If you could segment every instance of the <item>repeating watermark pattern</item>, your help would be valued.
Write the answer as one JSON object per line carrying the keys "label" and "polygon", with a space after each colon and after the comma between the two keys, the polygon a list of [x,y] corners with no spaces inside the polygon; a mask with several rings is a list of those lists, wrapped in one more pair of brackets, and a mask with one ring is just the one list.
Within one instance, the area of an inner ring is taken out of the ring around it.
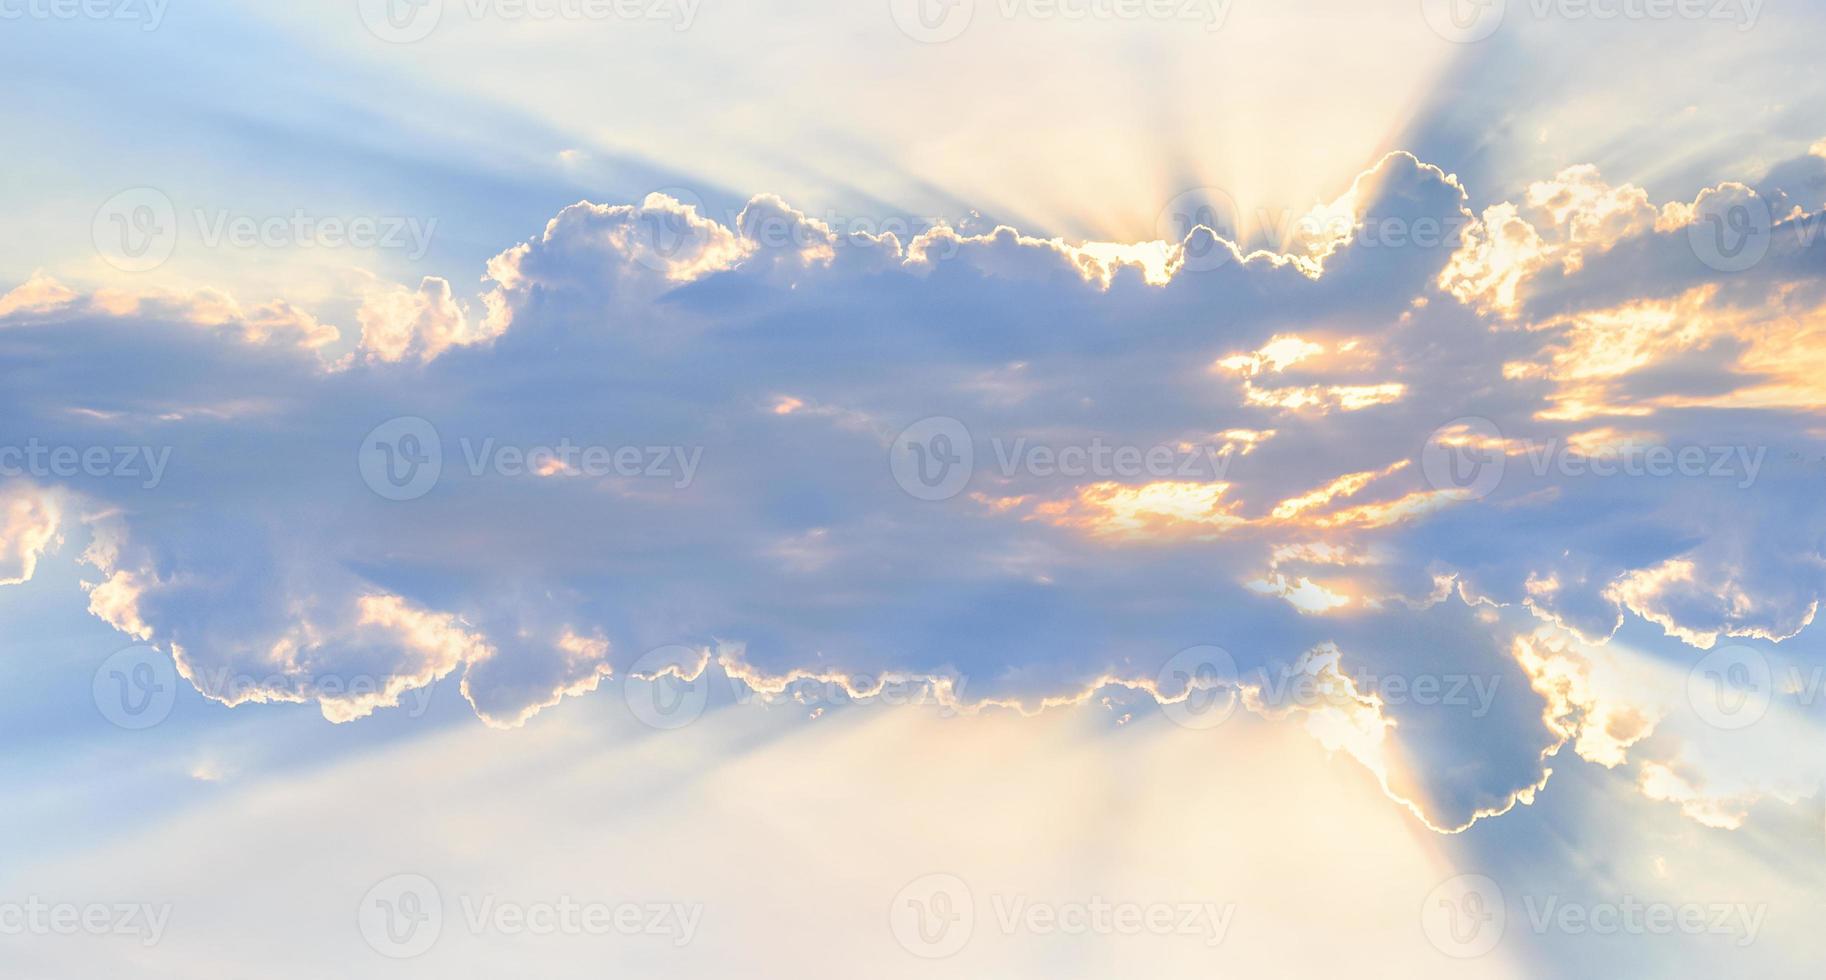
{"label": "repeating watermark pattern", "polygon": [[[299,696],[324,701],[341,699],[368,700],[386,693],[396,678],[366,674],[318,673],[305,676],[280,674],[257,675],[223,667],[194,671],[192,683],[203,696],[227,705],[259,700],[273,692],[296,692]],[[432,684],[399,691],[393,704],[409,718],[421,718],[428,712],[437,686]]]}
{"label": "repeating watermark pattern", "polygon": [[[1182,191],[1167,202],[1156,217],[1156,238],[1170,245],[1181,246],[1179,271],[1194,273],[1208,272],[1234,261],[1240,253],[1225,243],[1237,244],[1244,232],[1293,254],[1316,257],[1347,241],[1355,249],[1452,249],[1458,247],[1465,231],[1476,219],[1466,212],[1444,219],[1434,216],[1366,215],[1343,211],[1259,207],[1246,214],[1226,190],[1213,186],[1199,186]],[[1193,235],[1201,227],[1210,234]]]}
{"label": "repeating watermark pattern", "polygon": [[[1156,220],[1157,238],[1172,245],[1181,246],[1181,271],[1194,273],[1210,271],[1226,264],[1235,257],[1234,251],[1218,240],[1217,235],[1233,240],[1241,234],[1240,211],[1233,197],[1221,187],[1203,186],[1185,190],[1174,196],[1160,211]],[[1208,230],[1211,234],[1193,236],[1199,227]]]}
{"label": "repeating watermark pattern", "polygon": [[711,688],[708,666],[702,663],[704,652],[682,645],[668,645],[653,649],[635,661],[622,685],[624,698],[632,714],[644,724],[656,729],[673,730],[685,727],[701,716],[708,706]]}
{"label": "repeating watermark pattern", "polygon": [[[1577,901],[1554,895],[1526,894],[1520,897],[1525,925],[1533,934],[1662,936],[1675,935],[1721,937],[1740,947],[1751,945],[1760,933],[1767,910],[1766,903],[1645,901],[1631,894],[1599,901]],[[1503,889],[1489,875],[1460,874],[1440,883],[1425,897],[1420,912],[1423,931],[1435,949],[1453,958],[1476,958],[1497,948],[1512,920]]]}
{"label": "repeating watermark pattern", "polygon": [[[1766,657],[1753,648],[1742,645],[1729,645],[1709,652],[1693,665],[1687,676],[1687,700],[1697,716],[1713,727],[1723,730],[1738,730],[1754,725],[1767,713],[1775,694],[1775,674]],[[1811,690],[1819,691],[1819,676],[1816,670],[1815,684],[1809,686]],[[1796,676],[1792,688],[1801,689],[1800,678]]]}
{"label": "repeating watermark pattern", "polygon": [[755,679],[712,667],[704,650],[682,645],[666,645],[647,652],[631,666],[622,684],[624,699],[636,719],[655,729],[672,730],[691,724],[705,712],[721,678],[729,690],[726,703],[738,706],[769,706],[783,702],[822,714],[823,709],[863,703],[887,707],[938,707],[942,717],[956,714],[969,680],[965,675],[948,669],[878,675],[863,672],[828,675],[793,674],[778,678]]}
{"label": "repeating watermark pattern", "polygon": [[1236,708],[1240,699],[1240,674],[1234,657],[1224,648],[1212,645],[1197,645],[1180,651],[1167,661],[1156,674],[1156,689],[1162,697],[1161,711],[1172,721],[1180,726],[1195,729],[1213,728],[1227,720]]}
{"label": "repeating watermark pattern", "polygon": [[356,0],[361,21],[375,37],[387,43],[408,44],[428,39],[452,12],[478,23],[556,22],[575,24],[642,22],[668,24],[676,31],[688,30],[694,25],[703,0]]}
{"label": "repeating watermark pattern", "polygon": [[960,37],[977,21],[979,6],[1008,22],[1066,21],[1071,22],[1172,22],[1196,25],[1209,32],[1221,30],[1227,20],[1232,0],[990,0],[888,0],[891,17],[899,30],[910,39],[927,44],[940,44]]}
{"label": "repeating watermark pattern", "polygon": [[1506,903],[1500,886],[1490,877],[1479,874],[1460,874],[1440,883],[1423,900],[1420,911],[1422,929],[1431,944],[1442,953],[1455,958],[1474,958],[1490,952],[1501,940],[1507,925]]}
{"label": "repeating watermark pattern", "polygon": [[959,420],[949,417],[930,417],[914,422],[897,436],[890,449],[890,470],[896,482],[910,495],[920,500],[933,501],[949,499],[962,491],[973,473],[975,460],[975,445],[969,430]]}
{"label": "repeating watermark pattern", "polygon": [[160,943],[170,922],[173,909],[171,903],[53,902],[32,894],[23,901],[0,901],[0,935],[47,937],[115,937],[135,940],[148,949]]}
{"label": "repeating watermark pattern", "polygon": [[1767,200],[1750,188],[1736,187],[1730,190],[1703,194],[1686,229],[1690,248],[1703,264],[1720,273],[1738,273],[1751,269],[1766,257],[1777,240],[1778,228],[1793,233],[1795,247],[1808,250],[1826,229],[1826,212],[1793,216],[1777,225]]}
{"label": "repeating watermark pattern", "polygon": [[1536,21],[1585,22],[1637,21],[1641,22],[1700,21],[1728,24],[1743,32],[1753,28],[1760,15],[1764,0],[1420,0],[1421,13],[1428,26],[1439,36],[1454,43],[1474,43],[1492,37],[1510,17],[1528,17]]}
{"label": "repeating watermark pattern", "polygon": [[[1141,480],[1220,480],[1235,454],[1221,447],[1188,443],[1139,445],[1117,443],[1095,436],[1083,442],[1044,442],[1025,436],[997,436],[988,438],[989,457],[998,475],[1006,479],[1022,476],[1040,479]],[[963,491],[974,473],[978,456],[975,437],[964,423],[946,415],[918,420],[903,430],[890,445],[890,473],[903,490],[917,499],[932,501],[948,499]]]}
{"label": "repeating watermark pattern", "polygon": [[[996,892],[989,895],[990,923],[1003,936],[1128,936],[1191,937],[1212,948],[1223,943],[1235,914],[1235,903],[1109,900],[1101,896],[1064,900],[1036,899],[1026,895]],[[889,927],[900,947],[921,958],[938,959],[953,956],[969,944],[978,929],[978,903],[970,886],[960,877],[944,872],[917,877],[897,892],[889,907]]]}
{"label": "repeating watermark pattern", "polygon": [[103,717],[116,726],[128,730],[144,730],[160,724],[168,718],[174,707],[180,678],[171,658],[150,645],[136,644],[122,649],[109,656],[95,671],[92,681],[93,702]]}
{"label": "repeating watermark pattern", "polygon": [[115,268],[132,273],[146,272],[161,266],[174,252],[178,238],[178,226],[175,206],[169,197],[154,187],[137,187],[123,190],[102,203],[92,220],[92,241],[101,257]]}
{"label": "repeating watermark pattern", "polygon": [[378,882],[362,896],[357,909],[357,924],[362,937],[375,952],[392,959],[409,959],[429,951],[441,937],[443,926],[443,897],[437,885],[428,878],[415,874],[396,874]]}
{"label": "repeating watermark pattern", "polygon": [[974,896],[967,884],[958,876],[942,873],[922,875],[908,883],[892,899],[889,910],[889,928],[902,948],[922,958],[939,959],[954,955],[965,947],[974,935],[976,920]]}
{"label": "repeating watermark pattern", "polygon": [[1452,420],[1432,431],[1421,452],[1422,475],[1433,489],[1464,499],[1482,499],[1498,489],[1513,459],[1519,460],[1534,477],[1593,478],[1709,479],[1729,481],[1737,489],[1748,489],[1760,477],[1769,447],[1738,444],[1675,445],[1627,440],[1582,448],[1559,438],[1513,440],[1505,437],[1495,423],[1485,418],[1468,416]]}
{"label": "repeating watermark pattern", "polygon": [[[658,188],[652,192],[673,199],[692,213],[666,208],[643,209],[636,220],[642,247],[632,251],[635,261],[657,272],[669,272],[674,262],[699,245],[701,233],[692,221],[708,220],[737,232],[754,248],[796,253],[863,247],[890,235],[904,249],[915,239],[937,230],[956,227],[952,220],[905,214],[857,214],[829,208],[822,212],[798,212],[803,218],[773,209],[728,208],[715,212],[694,189],[675,185]],[[942,261],[956,256],[958,247],[955,236],[933,236],[925,241],[921,254],[929,261]]]}
{"label": "repeating watermark pattern", "polygon": [[[486,894],[457,896],[461,927],[471,936],[565,936],[615,938],[655,937],[683,947],[693,941],[701,924],[704,908],[697,902],[580,899],[566,893],[553,899],[530,900]],[[446,904],[440,887],[427,876],[407,873],[394,875],[375,884],[362,896],[357,909],[357,927],[372,950],[391,959],[409,959],[425,954],[437,944],[447,925]]]}
{"label": "repeating watermark pattern", "polygon": [[162,481],[173,452],[173,447],[50,444],[33,436],[22,445],[0,445],[0,477],[30,477],[40,479],[72,479],[78,477],[137,480],[142,489],[156,489]]}
{"label": "repeating watermark pattern", "polygon": [[1178,652],[1164,664],[1154,679],[1163,713],[1176,724],[1197,730],[1219,726],[1231,716],[1246,690],[1252,703],[1273,712],[1291,708],[1314,710],[1330,706],[1348,708],[1361,705],[1366,698],[1374,698],[1381,706],[1462,707],[1474,718],[1484,717],[1491,710],[1502,680],[1501,675],[1448,672],[1410,672],[1345,675],[1316,669],[1332,661],[1309,660],[1273,668],[1264,666],[1241,672],[1233,656],[1220,646],[1198,645]]}
{"label": "repeating watermark pattern", "polygon": [[[474,438],[463,436],[457,444],[468,477],[539,478],[565,477],[647,479],[667,481],[674,490],[689,488],[702,461],[703,447],[676,445],[609,445],[578,443],[566,437],[544,445],[505,444],[492,437]],[[357,452],[357,468],[365,484],[379,496],[399,502],[423,497],[437,485],[446,471],[443,441],[435,425],[420,416],[402,416],[386,421],[366,434]]]}
{"label": "repeating watermark pattern", "polygon": [[112,266],[127,272],[145,272],[158,268],[172,256],[181,240],[187,239],[207,249],[342,249],[401,252],[411,261],[420,261],[430,249],[438,224],[437,218],[406,215],[350,215],[318,214],[299,207],[286,214],[258,214],[227,209],[196,208],[189,211],[190,227],[185,233],[178,209],[170,197],[158,188],[139,187],[121,191],[99,207],[92,222],[92,240],[100,256]]}
{"label": "repeating watermark pattern", "polygon": [[1531,930],[1537,934],[1558,933],[1570,935],[1678,935],[1727,937],[1740,947],[1751,945],[1759,934],[1767,911],[1766,903],[1722,902],[1682,902],[1643,901],[1627,894],[1617,900],[1591,903],[1564,901],[1554,896],[1524,895],[1523,903]]}
{"label": "repeating watermark pattern", "polygon": [[96,21],[137,25],[144,32],[156,31],[162,24],[171,0],[0,0],[0,21]]}

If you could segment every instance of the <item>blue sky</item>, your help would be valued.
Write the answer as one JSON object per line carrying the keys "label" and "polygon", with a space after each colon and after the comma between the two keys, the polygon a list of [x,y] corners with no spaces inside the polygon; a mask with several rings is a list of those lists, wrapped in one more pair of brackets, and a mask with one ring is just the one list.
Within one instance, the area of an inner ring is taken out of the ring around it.
{"label": "blue sky", "polygon": [[1797,975],[1819,959],[1814,891],[1826,849],[1818,601],[1826,586],[1822,437],[1826,152],[1817,10],[1771,3],[1096,3],[338,2],[253,11],[224,3],[0,3],[0,75],[9,83],[0,273],[0,609],[11,682],[0,686],[0,959],[27,976],[566,976],[609,966],[639,975],[1104,975],[1111,973]]}

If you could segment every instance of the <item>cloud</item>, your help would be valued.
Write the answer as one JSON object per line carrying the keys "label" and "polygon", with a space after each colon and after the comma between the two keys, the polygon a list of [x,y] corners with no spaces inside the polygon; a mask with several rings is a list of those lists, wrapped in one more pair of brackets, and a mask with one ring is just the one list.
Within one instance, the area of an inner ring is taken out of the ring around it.
{"label": "cloud", "polygon": [[[911,239],[839,232],[764,194],[726,225],[671,197],[566,207],[536,235],[495,255],[473,306],[437,277],[410,287],[370,282],[354,308],[359,342],[283,301],[252,308],[213,290],[74,293],[37,278],[11,293],[0,332],[10,443],[170,452],[155,487],[106,467],[7,474],[9,500],[68,500],[92,613],[167,650],[203,693],[223,703],[310,702],[338,722],[388,709],[440,680],[455,680],[485,723],[510,728],[630,670],[651,649],[738,646],[755,677],[963,676],[980,705],[1082,698],[1113,679],[1143,691],[1178,651],[1208,643],[1231,649],[1241,670],[1310,672],[1353,699],[1299,723],[1360,762],[1434,828],[1455,829],[1535,798],[1559,743],[1609,765],[1643,739],[1649,716],[1588,699],[1553,656],[1517,657],[1512,638],[1543,628],[1601,643],[1629,624],[1661,625],[1669,658],[1719,635],[1780,639],[1806,627],[1826,582],[1810,458],[1820,421],[1781,354],[1812,337],[1811,293],[1790,244],[1733,279],[1697,261],[1678,209],[1574,167],[1491,209],[1464,235],[1389,235],[1471,223],[1458,179],[1399,152],[1381,159],[1278,249],[1246,251],[1199,227],[1179,242],[1104,243],[939,227]],[[1501,693],[1487,706],[1369,700],[1368,678],[1475,675]],[[60,535],[46,506],[16,503],[5,534],[6,578],[24,578]],[[1487,493],[1452,486],[1428,455],[1442,448],[1502,461]],[[1631,472],[1633,446],[1702,450],[1699,471]],[[1621,269],[1644,269],[1637,295],[1616,295]],[[936,473],[962,477],[948,496],[918,482]]]}
{"label": "cloud", "polygon": [[55,495],[26,483],[16,482],[0,486],[0,585],[17,585],[30,581],[35,574],[39,559],[58,542],[61,522],[61,507]]}

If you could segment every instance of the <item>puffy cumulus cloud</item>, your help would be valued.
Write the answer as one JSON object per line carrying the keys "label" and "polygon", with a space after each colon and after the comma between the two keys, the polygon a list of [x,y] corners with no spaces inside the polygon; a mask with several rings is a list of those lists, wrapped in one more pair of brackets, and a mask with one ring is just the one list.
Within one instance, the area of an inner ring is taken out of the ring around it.
{"label": "puffy cumulus cloud", "polygon": [[144,549],[116,539],[121,527],[112,515],[92,522],[92,542],[81,558],[99,574],[100,581],[86,583],[92,613],[128,635],[158,643],[172,654],[179,673],[207,697],[229,706],[276,702],[315,703],[330,722],[348,722],[403,703],[404,698],[460,671],[460,689],[486,724],[512,729],[564,697],[590,692],[611,670],[606,663],[609,642],[599,635],[583,636],[565,627],[537,637],[528,628],[515,633],[507,660],[493,640],[455,614],[428,608],[332,569],[274,562],[273,556],[232,555],[235,573],[265,575],[274,580],[253,588],[240,578],[228,583],[216,568],[222,554],[197,567],[165,558],[161,569]]}
{"label": "puffy cumulus cloud", "polygon": [[481,343],[495,337],[485,320],[472,323],[468,313],[454,297],[447,280],[426,276],[416,290],[393,284],[377,283],[365,293],[355,317],[360,326],[360,346],[364,355],[380,361],[395,362],[410,358],[422,361],[433,359],[452,347]]}
{"label": "puffy cumulus cloud", "polygon": [[1594,165],[1570,166],[1551,179],[1529,184],[1522,201],[1494,204],[1465,229],[1462,245],[1440,276],[1440,285],[1459,300],[1511,318],[1520,313],[1523,289],[1536,274],[1554,267],[1570,275],[1583,269],[1587,255],[1606,251],[1623,239],[1684,227],[1692,220],[1694,207],[1677,203],[1655,207],[1642,188],[1629,185],[1613,186],[1605,182]]}
{"label": "puffy cumulus cloud", "polygon": [[[1341,697],[1290,707],[1265,693],[1256,705],[1356,759],[1433,828],[1453,831],[1536,798],[1559,746],[1604,767],[1664,731],[1583,682],[1570,654],[1517,654],[1513,640],[1545,625],[1595,643],[1644,624],[1672,663],[1708,634],[1784,638],[1805,626],[1822,589],[1817,406],[1800,396],[1731,397],[1801,382],[1775,368],[1806,332],[1804,258],[1786,244],[1734,279],[1702,265],[1663,209],[1579,169],[1534,187],[1510,210],[1547,256],[1511,276],[1486,248],[1501,211],[1465,237],[1390,231],[1455,228],[1471,219],[1457,179],[1406,154],[1389,154],[1288,242],[1249,251],[1197,227],[1181,242],[1075,243],[999,228],[977,235],[939,227],[913,239],[840,233],[765,195],[726,225],[660,194],[635,204],[576,203],[491,261],[477,308],[440,280],[372,289],[358,314],[361,346],[327,362],[319,324],[284,306],[251,311],[213,293],[64,296],[39,281],[0,323],[5,446],[151,447],[171,457],[155,487],[105,469],[32,476],[81,511],[90,610],[122,631],[170,649],[194,684],[222,702],[310,701],[339,721],[387,709],[442,679],[456,680],[484,722],[511,727],[612,677],[652,676],[655,648],[699,651],[670,669],[696,678],[726,646],[743,655],[716,668],[774,690],[844,678],[865,696],[881,677],[927,677],[976,710],[1101,703],[1113,689],[1163,697],[1158,678],[1179,650],[1220,644],[1249,678],[1297,675]],[[26,508],[6,536],[15,567],[46,549],[43,515]],[[1499,478],[1464,487],[1454,452]],[[1460,690],[1454,699],[1412,697],[1410,680]],[[1685,333],[1700,311],[1740,327]],[[1668,470],[1693,448],[1704,465]]]}
{"label": "puffy cumulus cloud", "polygon": [[[1379,382],[1370,377],[1353,383],[1335,383],[1361,371],[1375,362],[1362,338],[1351,338],[1330,346],[1294,335],[1277,336],[1257,351],[1228,356],[1214,363],[1213,370],[1241,376],[1245,401],[1250,405],[1308,411],[1320,414],[1333,410],[1355,411],[1400,400],[1407,387],[1400,382]],[[1301,374],[1328,376],[1330,382],[1301,385],[1269,382],[1270,378],[1286,379],[1291,369]]]}
{"label": "puffy cumulus cloud", "polygon": [[58,544],[62,519],[62,507],[55,494],[23,481],[15,481],[0,486],[0,585],[16,585],[30,581],[35,574],[39,559]]}
{"label": "puffy cumulus cloud", "polygon": [[1601,674],[1595,677],[1591,661],[1574,638],[1545,627],[1513,641],[1514,654],[1534,690],[1546,700],[1543,721],[1556,738],[1546,753],[1552,756],[1570,741],[1577,756],[1610,769],[1626,763],[1629,749],[1651,733],[1658,717],[1652,708],[1628,703],[1615,682],[1606,691]]}
{"label": "puffy cumulus cloud", "polygon": [[566,627],[547,637],[516,636],[513,648],[505,652],[491,648],[485,655],[470,662],[460,687],[480,716],[490,725],[501,728],[516,728],[544,709],[557,704],[565,697],[580,696],[596,690],[600,683],[614,674],[609,662],[610,642],[600,634],[582,635]]}
{"label": "puffy cumulus cloud", "polygon": [[[487,265],[487,275],[494,287],[485,295],[487,331],[499,334],[514,323],[519,310],[549,306],[572,316],[606,315],[651,301],[672,288],[733,267],[753,251],[753,243],[734,231],[698,213],[697,207],[656,192],[637,205],[598,205],[585,201],[566,207],[548,223],[541,236],[496,255]],[[797,252],[800,243],[793,238],[791,247]]]}
{"label": "puffy cumulus cloud", "polygon": [[28,280],[0,296],[0,318],[21,313],[46,313],[69,305],[79,297],[76,292],[39,269]]}
{"label": "puffy cumulus cloud", "polygon": [[231,295],[213,288],[185,291],[158,289],[132,290],[116,288],[102,288],[93,293],[90,302],[97,311],[116,317],[146,316],[188,322],[196,326],[217,329],[248,343],[279,343],[314,349],[336,342],[341,337],[338,328],[320,322],[312,315],[281,299],[246,309]]}
{"label": "puffy cumulus cloud", "polygon": [[[1795,635],[1813,620],[1819,600],[1813,598],[1797,608],[1797,600],[1807,596],[1780,589],[1749,591],[1734,564],[1713,563],[1702,569],[1693,558],[1670,559],[1650,568],[1635,570],[1620,578],[1608,588],[1605,595],[1641,617],[1662,626],[1668,633],[1699,649],[1710,649],[1721,635],[1782,640]],[[1819,579],[1817,559],[1808,563],[1815,566],[1809,579]]]}

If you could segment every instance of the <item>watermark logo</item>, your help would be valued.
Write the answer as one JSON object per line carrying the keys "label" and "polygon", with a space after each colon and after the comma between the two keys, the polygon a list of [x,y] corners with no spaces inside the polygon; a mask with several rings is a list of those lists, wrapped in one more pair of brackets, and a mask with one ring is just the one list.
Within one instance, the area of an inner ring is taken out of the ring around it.
{"label": "watermark logo", "polygon": [[974,443],[969,430],[958,419],[940,416],[922,419],[909,426],[898,435],[890,447],[890,469],[895,480],[908,494],[920,500],[933,501],[949,499],[962,491],[972,475],[974,464]]}
{"label": "watermark logo", "polygon": [[[631,665],[623,685],[623,694],[630,710],[638,720],[652,728],[670,730],[682,728],[696,720],[707,707],[711,688],[708,666],[690,666],[703,663],[703,652],[683,645],[667,645],[649,651]],[[694,671],[694,675],[688,681],[684,675]]]}
{"label": "watermark logo", "polygon": [[[547,445],[506,444],[492,437],[475,439],[465,436],[457,439],[464,471],[471,479],[492,475],[508,479],[577,477],[669,480],[674,490],[689,488],[702,461],[703,447],[678,445],[586,445],[564,438]],[[413,500],[428,494],[445,474],[443,442],[435,425],[417,416],[404,416],[380,424],[364,438],[357,451],[358,468],[366,485],[388,500]]]}
{"label": "watermark logo", "polygon": [[358,909],[358,926],[365,941],[376,952],[391,959],[410,959],[429,951],[441,936],[443,924],[443,899],[438,887],[429,878],[415,874],[397,874],[378,882],[362,897]]}
{"label": "watermark logo", "polygon": [[412,261],[421,260],[430,249],[438,219],[404,215],[324,215],[297,208],[286,214],[258,214],[219,209],[195,208],[186,213],[191,228],[183,229],[177,209],[168,195],[153,187],[136,187],[115,194],[99,207],[91,224],[92,242],[102,259],[122,271],[138,273],[158,268],[173,255],[180,240],[186,237],[207,249],[346,249],[399,251]]}
{"label": "watermark logo", "polygon": [[[668,273],[674,260],[687,253],[700,234],[692,225],[687,214],[675,210],[642,208],[637,219],[638,233],[645,247],[632,249],[635,261],[655,272]],[[706,204],[700,196],[688,188],[669,186],[654,191],[679,202],[701,219],[707,216]]]}
{"label": "watermark logo", "polygon": [[1486,39],[1495,33],[1503,23],[1507,5],[1505,0],[1420,0],[1422,14],[1429,27],[1442,38],[1453,43],[1472,43]]}
{"label": "watermark logo", "polygon": [[1538,22],[1685,21],[1708,21],[1734,24],[1740,31],[1754,27],[1764,0],[1531,0],[1513,6],[1505,0],[1420,0],[1422,16],[1437,35],[1453,43],[1474,43],[1490,37],[1503,25],[1507,12],[1528,17]]}
{"label": "watermark logo", "polygon": [[1235,710],[1240,699],[1239,671],[1235,659],[1223,648],[1210,645],[1198,645],[1179,651],[1163,665],[1156,677],[1156,688],[1162,699],[1161,710],[1170,720],[1183,727],[1202,730],[1216,727],[1226,721]]}
{"label": "watermark logo", "polygon": [[975,908],[974,897],[969,887],[961,878],[951,874],[935,873],[919,877],[910,882],[895,895],[889,911],[890,928],[902,948],[920,958],[937,959],[953,956],[969,943],[975,931]]}
{"label": "watermark logo", "polygon": [[1773,221],[1767,202],[1760,196],[1746,189],[1740,193],[1707,193],[1699,204],[1687,229],[1689,245],[1701,262],[1714,270],[1727,273],[1741,272],[1753,267],[1766,256],[1773,238]]}
{"label": "watermark logo", "polygon": [[[1059,900],[996,891],[989,896],[993,928],[1004,936],[1122,936],[1193,937],[1211,948],[1224,942],[1236,908],[1233,903],[1112,900],[1099,895]],[[911,881],[894,896],[889,912],[891,930],[902,947],[920,958],[937,959],[953,956],[970,942],[977,930],[976,899],[970,887],[957,875],[928,874]]]}
{"label": "watermark logo", "polygon": [[414,43],[428,37],[436,29],[442,18],[445,0],[357,0],[359,13],[364,24],[373,35],[384,42],[396,44]]}
{"label": "watermark logo", "polygon": [[442,443],[436,428],[427,420],[413,415],[391,419],[371,430],[361,443],[357,459],[359,471],[364,481],[373,492],[388,500],[401,501],[421,498],[436,485],[442,473],[443,463]]}
{"label": "watermark logo", "polygon": [[1506,905],[1502,890],[1492,878],[1479,874],[1461,874],[1442,882],[1429,892],[1420,910],[1423,931],[1431,944],[1447,956],[1463,959],[1474,958],[1487,954],[1501,941],[1506,925]]}
{"label": "watermark logo", "polygon": [[976,0],[888,0],[891,15],[898,29],[908,37],[921,43],[936,44],[952,40],[963,34],[969,27],[975,14]]}
{"label": "watermark logo", "polygon": [[1539,936],[1554,932],[1570,935],[1704,935],[1731,938],[1740,949],[1755,942],[1767,912],[1767,904],[1735,902],[1697,902],[1675,903],[1644,901],[1626,893],[1620,900],[1595,902],[1563,901],[1557,896],[1524,895],[1523,900],[1531,930]]}
{"label": "watermark logo", "polygon": [[156,726],[168,718],[174,706],[179,679],[172,659],[150,645],[136,644],[115,652],[97,668],[92,681],[93,700],[99,711],[111,723],[126,730],[142,730]]}
{"label": "watermark logo", "polygon": [[1738,730],[1754,724],[1764,716],[1773,700],[1775,685],[1770,663],[1760,652],[1743,645],[1730,645],[1707,653],[1690,669],[1687,680],[1687,692],[1689,703],[1700,718],[1714,727],[1724,730]]}
{"label": "watermark logo", "polygon": [[1502,480],[1506,463],[1505,442],[1496,424],[1482,417],[1461,417],[1434,430],[1423,449],[1421,462],[1424,479],[1435,489],[1462,499],[1481,499],[1495,490]]}
{"label": "watermark logo", "polygon": [[116,937],[137,939],[143,947],[151,948],[160,942],[170,921],[172,906],[168,903],[102,903],[48,902],[37,896],[30,896],[24,902],[0,901],[0,936],[67,936]]}
{"label": "watermark logo", "polygon": [[104,202],[96,212],[92,222],[92,241],[99,255],[112,266],[125,272],[138,273],[156,269],[169,259],[174,252],[178,237],[176,210],[170,198],[156,188],[138,187],[121,191]]}
{"label": "watermark logo", "polygon": [[39,21],[73,21],[77,20],[139,23],[142,32],[156,31],[162,23],[170,0],[0,0],[0,21],[34,20]]}
{"label": "watermark logo", "polygon": [[[1241,232],[1240,211],[1234,199],[1220,187],[1202,186],[1185,190],[1173,197],[1157,215],[1156,232],[1159,239],[1181,248],[1181,270],[1187,272],[1204,272],[1219,268],[1235,258],[1235,252],[1219,236],[1234,240]],[[1206,229],[1208,233],[1193,234],[1199,228]]]}
{"label": "watermark logo", "polygon": [[[490,20],[505,22],[566,22],[570,23],[655,21],[672,22],[675,30],[684,31],[692,26],[702,0],[461,0],[459,11],[471,22]],[[386,43],[409,44],[429,38],[443,21],[447,0],[358,0],[358,14],[370,33]]]}
{"label": "watermark logo", "polygon": [[0,446],[0,476],[68,479],[80,476],[96,479],[136,479],[142,489],[150,490],[159,487],[173,451],[172,447],[134,446],[100,446],[52,445],[34,437],[22,445]]}

